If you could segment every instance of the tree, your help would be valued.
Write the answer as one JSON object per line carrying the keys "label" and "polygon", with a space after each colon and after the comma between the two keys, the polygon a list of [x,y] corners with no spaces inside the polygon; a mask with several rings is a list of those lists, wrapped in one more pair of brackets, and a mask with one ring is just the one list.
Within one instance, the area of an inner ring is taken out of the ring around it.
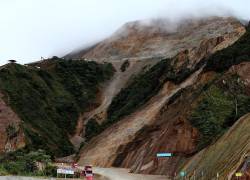
{"label": "tree", "polygon": [[11,139],[17,136],[18,132],[18,131],[17,127],[13,124],[9,125],[6,129],[7,136],[10,140]]}
{"label": "tree", "polygon": [[11,63],[16,63],[16,60],[7,60]]}
{"label": "tree", "polygon": [[58,60],[61,59],[57,56],[54,56],[50,59],[53,60]]}

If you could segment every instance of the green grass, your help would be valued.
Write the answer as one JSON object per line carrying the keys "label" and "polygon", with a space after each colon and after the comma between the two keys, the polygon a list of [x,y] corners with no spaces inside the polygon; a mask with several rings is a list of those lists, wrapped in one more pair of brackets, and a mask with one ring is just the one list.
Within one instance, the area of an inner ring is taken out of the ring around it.
{"label": "green grass", "polygon": [[40,69],[33,67],[28,67],[16,64],[9,64],[4,68],[0,70],[0,89],[5,95],[5,100],[14,110],[19,116],[23,122],[21,125],[24,130],[27,139],[26,140],[30,148],[37,148],[44,149],[53,155],[60,156],[71,154],[73,152],[73,148],[67,137],[74,132],[79,114],[85,111],[95,100],[96,94],[98,90],[98,84],[110,78],[113,74],[114,70],[111,64],[98,64],[94,62],[76,61],[66,61],[58,59],[56,60],[48,60],[48,65]]}
{"label": "green grass", "polygon": [[[244,91],[243,83],[238,82],[239,77],[234,76],[225,84],[226,88],[221,85],[214,85],[209,88],[204,92],[203,97],[204,97],[197,108],[192,115],[190,119],[191,123],[201,132],[201,137],[199,141],[199,149],[205,147],[226,131],[230,127],[234,124],[235,121],[243,115],[250,111],[250,99]],[[202,61],[206,63],[204,71],[213,71],[221,73],[225,72],[227,70],[234,65],[249,61],[250,59],[250,29],[248,26],[246,33],[235,43],[229,47],[215,53],[208,58]]]}
{"label": "green grass", "polygon": [[223,79],[226,84],[223,84],[222,80],[213,84],[204,91],[201,96],[201,100],[191,115],[189,119],[192,125],[198,129],[201,135],[198,142],[198,150],[202,149],[210,144],[227,131],[236,121],[246,113],[250,112],[250,97],[245,93],[246,88],[242,82],[238,81],[239,77],[235,75]]}

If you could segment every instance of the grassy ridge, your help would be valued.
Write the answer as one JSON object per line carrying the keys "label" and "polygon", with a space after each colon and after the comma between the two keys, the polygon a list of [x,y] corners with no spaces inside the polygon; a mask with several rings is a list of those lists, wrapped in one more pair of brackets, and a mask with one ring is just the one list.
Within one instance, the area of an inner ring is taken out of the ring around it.
{"label": "grassy ridge", "polygon": [[0,70],[0,89],[6,96],[6,101],[15,111],[23,121],[22,125],[26,135],[29,146],[46,150],[52,154],[58,156],[66,155],[72,153],[73,148],[67,137],[74,132],[79,114],[85,110],[95,99],[96,94],[98,90],[98,84],[110,78],[113,74],[113,68],[111,64],[98,64],[94,62],[76,61],[65,61],[59,59],[48,61],[48,66],[39,69],[34,67],[28,67],[16,64],[9,64]]}

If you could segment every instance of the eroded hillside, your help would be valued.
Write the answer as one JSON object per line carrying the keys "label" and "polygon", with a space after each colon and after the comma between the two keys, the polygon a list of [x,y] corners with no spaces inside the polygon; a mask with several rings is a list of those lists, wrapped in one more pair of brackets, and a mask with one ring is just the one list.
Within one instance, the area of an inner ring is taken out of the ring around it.
{"label": "eroded hillside", "polygon": [[[248,78],[244,76],[240,76],[241,71],[236,72],[228,69],[231,67],[245,67],[243,62],[249,61],[249,32],[240,37],[245,31],[243,26],[239,25],[234,30],[233,34],[228,35],[229,28],[217,37],[200,41],[199,47],[183,50],[173,57],[164,59],[145,72],[139,74],[123,89],[119,93],[113,100],[108,109],[108,115],[104,125],[109,123],[109,127],[105,130],[101,130],[102,133],[95,137],[81,150],[80,164],[93,164],[99,166],[113,166],[130,168],[133,172],[142,173],[165,174],[172,176],[179,172],[181,166],[202,149],[207,147],[213,143],[237,121],[240,117],[249,112],[248,102],[249,104]],[[169,159],[156,159],[156,152],[172,152],[175,156]],[[231,27],[231,19],[227,19]],[[218,21],[216,25],[221,25]],[[236,43],[233,42],[240,38]],[[222,28],[225,29],[225,23]],[[231,44],[232,46],[226,47]]]}
{"label": "eroded hillside", "polygon": [[[249,149],[248,144],[248,133],[243,128],[249,125],[240,125],[248,122],[246,117],[237,122],[238,119],[246,114],[250,112],[249,81],[249,43],[249,28],[247,33],[241,38],[235,44],[204,59],[205,65],[203,70],[192,84],[176,92],[162,107],[155,117],[155,122],[145,126],[136,135],[133,140],[125,145],[120,146],[117,152],[117,156],[113,164],[114,166],[131,168],[133,172],[144,173],[166,174],[173,176],[179,172],[184,164],[187,163],[184,169],[189,175],[199,177],[203,174],[203,178],[208,179],[215,178],[218,172],[222,178],[233,177],[236,171],[241,171],[246,177],[249,170],[247,162]],[[155,157],[157,152],[167,152],[165,151],[174,153],[174,158],[164,159],[159,159]],[[226,131],[227,133],[221,137]],[[202,149],[201,153],[197,153]]]}
{"label": "eroded hillside", "polygon": [[[84,135],[87,140],[94,135],[104,130],[112,124],[124,114],[128,115],[145,102],[158,91],[166,80],[170,79],[177,82],[180,82],[193,72],[199,69],[201,63],[199,63],[201,59],[235,42],[245,31],[244,27],[236,20],[232,18],[213,18],[209,19],[196,21],[188,21],[188,23],[183,23],[176,27],[175,31],[169,31],[167,26],[168,22],[163,23],[165,20],[160,20],[153,23],[152,26],[145,26],[140,22],[128,23],[120,30],[108,39],[99,44],[108,44],[101,50],[95,47],[83,51],[84,55],[79,52],[65,57],[75,57],[90,58],[100,62],[111,62],[116,69],[114,79],[106,86],[102,88],[102,104],[91,112],[83,114],[79,121],[79,125],[78,132],[73,139],[74,143],[78,145]],[[129,40],[131,44],[137,44],[137,33],[143,38],[147,40],[152,36],[157,36],[161,40],[154,42],[145,42],[141,45],[132,48],[138,48],[141,53],[149,53],[152,55],[148,57],[141,55],[132,58],[129,52],[126,56],[122,56],[129,48],[120,49],[121,52],[113,54],[109,53],[109,49],[115,49],[115,47],[110,47],[111,44],[122,44]],[[141,78],[145,79],[145,83],[140,83],[136,91],[139,96],[133,94],[133,89],[128,88],[124,89],[131,80],[139,72],[137,79]],[[159,64],[154,68],[149,76],[143,74],[143,72],[162,59],[166,60]],[[179,46],[183,48],[169,48],[168,43],[173,42],[170,39],[174,36],[175,47]],[[128,105],[125,105],[127,97],[135,99],[137,103],[132,102]],[[129,62],[128,67],[124,72],[120,69],[125,62]],[[144,44],[156,48],[152,51],[148,48],[143,48]],[[165,51],[164,55],[158,53],[159,47]],[[134,25],[141,30],[137,32],[134,30]],[[105,119],[109,119],[105,123],[99,126]],[[117,97],[113,100],[114,96],[121,90]],[[170,72],[165,77],[164,72]],[[85,135],[85,129],[87,129],[87,138]],[[94,55],[92,56],[85,55],[85,53]],[[173,57],[170,61],[167,57]],[[118,105],[117,102],[124,101]],[[162,81],[160,78],[162,75]],[[154,82],[152,80],[154,76]],[[128,31],[131,33],[126,33]]]}

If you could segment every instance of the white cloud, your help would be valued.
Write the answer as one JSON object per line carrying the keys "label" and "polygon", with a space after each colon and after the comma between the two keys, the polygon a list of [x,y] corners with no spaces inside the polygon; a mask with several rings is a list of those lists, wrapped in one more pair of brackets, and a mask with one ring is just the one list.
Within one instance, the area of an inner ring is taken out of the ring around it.
{"label": "white cloud", "polygon": [[80,46],[84,46],[102,39],[109,35],[126,22],[135,20],[162,17],[167,17],[173,20],[177,20],[189,16],[194,16],[225,15],[232,14],[240,18],[246,19],[250,19],[250,0],[156,0],[0,0],[0,64],[5,63],[7,59],[17,59],[23,63],[39,59],[42,56],[60,55],[72,51]]}

